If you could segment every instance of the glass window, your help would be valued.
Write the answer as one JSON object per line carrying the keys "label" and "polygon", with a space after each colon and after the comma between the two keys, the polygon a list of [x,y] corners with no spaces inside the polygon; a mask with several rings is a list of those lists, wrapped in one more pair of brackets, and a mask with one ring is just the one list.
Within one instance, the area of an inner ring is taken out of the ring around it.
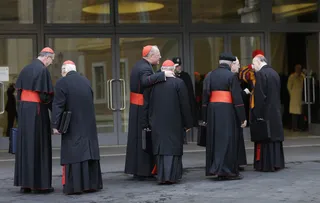
{"label": "glass window", "polygon": [[[78,72],[90,80],[94,94],[94,102],[96,114],[97,129],[99,134],[108,134],[114,136],[115,129],[114,124],[114,120],[115,120],[113,112],[110,108],[110,102],[107,95],[107,80],[113,79],[112,63],[111,38],[49,38],[49,45],[54,49],[56,56],[53,64],[49,68],[54,85],[61,76],[61,69],[62,63],[66,60],[71,60],[76,63],[77,71]],[[109,137],[109,140],[108,144],[117,144],[116,137]],[[110,140],[115,138],[114,142]]]}
{"label": "glass window", "polygon": [[[9,102],[7,95],[11,93],[7,92],[11,84],[14,84],[22,68],[30,63],[34,57],[33,40],[25,38],[0,38],[0,71],[1,75],[0,82],[4,83],[5,87],[1,86],[0,102],[0,112],[3,111],[2,107],[8,105],[11,100]],[[13,115],[14,110],[16,110],[14,106],[10,106],[12,107],[6,110],[4,114],[0,114],[0,141],[3,143],[8,142],[7,138],[4,140],[1,139],[2,136],[9,136],[8,126],[10,130],[11,128],[16,126],[17,120],[14,115],[12,119],[8,119],[8,114]],[[8,80],[4,80],[3,78],[6,74],[8,70],[9,76]],[[1,96],[4,90],[4,98]],[[17,93],[15,92],[12,94],[14,95]]]}
{"label": "glass window", "polygon": [[27,24],[32,24],[33,22],[33,0],[1,0],[0,3],[0,23],[8,23]]}
{"label": "glass window", "polygon": [[232,36],[231,39],[231,50],[233,54],[233,55],[237,56],[242,66],[247,66],[247,65],[252,63],[252,52],[257,49],[262,49],[261,42],[261,38],[258,36]]}
{"label": "glass window", "polygon": [[260,0],[249,0],[251,1],[243,0],[192,0],[192,23],[217,23],[215,24],[223,23],[256,23],[260,22]]}
{"label": "glass window", "polygon": [[107,23],[110,23],[110,7],[109,0],[95,0],[91,1],[91,0],[86,1],[74,0],[47,0],[47,23],[55,23],[64,24],[68,23],[83,24]]}
{"label": "glass window", "polygon": [[318,22],[318,14],[317,10],[318,8],[317,4],[318,0],[307,0],[309,1],[303,0],[273,0],[273,4],[272,11],[273,21],[279,23],[299,23],[308,22],[306,23],[314,22]]}
{"label": "glass window", "polygon": [[224,51],[224,38],[222,37],[195,37],[197,38],[193,38],[193,43],[194,67],[195,77],[196,81],[199,79],[197,73],[199,73],[201,77],[202,80],[206,74],[212,70],[217,68],[219,64],[219,57],[220,53]]}
{"label": "glass window", "polygon": [[160,69],[162,63],[166,60],[179,55],[179,40],[175,38],[162,38],[146,37],[144,38],[120,38],[120,77],[125,80],[126,95],[125,97],[126,107],[128,107],[121,112],[121,119],[122,127],[121,125],[122,132],[128,132],[128,124],[130,100],[130,73],[132,68],[137,61],[141,59],[141,52],[144,45],[153,44],[158,46],[160,50],[161,56],[162,57],[158,66],[154,66],[155,71]]}
{"label": "glass window", "polygon": [[144,24],[151,23],[155,24],[159,23],[162,24],[179,23],[179,5],[178,0],[156,0],[150,1],[128,0],[118,0],[119,23],[135,23],[135,24],[139,23]]}

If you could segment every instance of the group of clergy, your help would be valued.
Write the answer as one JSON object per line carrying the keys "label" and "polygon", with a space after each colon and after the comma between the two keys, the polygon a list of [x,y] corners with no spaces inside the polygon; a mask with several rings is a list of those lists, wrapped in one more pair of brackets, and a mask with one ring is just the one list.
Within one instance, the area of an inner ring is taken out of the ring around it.
{"label": "group of clergy", "polygon": [[[230,53],[220,53],[218,68],[209,72],[203,82],[201,125],[206,127],[206,164],[205,175],[213,176],[220,180],[234,180],[243,179],[239,172],[247,163],[243,133],[243,129],[251,124],[253,126],[263,126],[266,132],[255,130],[251,132],[251,137],[255,137],[254,142],[254,170],[267,172],[280,170],[285,167],[282,141],[283,143],[284,137],[281,115],[280,94],[280,77],[268,64],[263,52],[256,49],[252,54],[252,64],[241,68],[238,58]],[[171,60],[165,60],[156,74],[151,66],[160,64],[161,55],[158,46],[149,45],[142,48],[142,58],[133,67],[130,78],[130,101],[129,124],[125,169],[125,173],[130,174],[139,179],[157,178],[159,184],[172,184],[178,182],[182,177],[182,164],[183,146],[185,135],[191,128],[197,126],[198,121],[194,113],[195,104],[193,88],[189,88],[188,80],[181,77],[181,58],[176,57]]]}
{"label": "group of clergy", "polygon": [[[52,146],[51,142],[52,128],[54,134],[62,134],[61,139],[61,157],[60,162],[62,166],[62,178],[63,192],[66,194],[76,194],[87,192],[97,191],[103,188],[100,164],[99,144],[98,140],[93,99],[93,93],[90,81],[76,71],[76,66],[74,62],[69,60],[65,61],[61,68],[61,73],[62,77],[56,82],[55,88],[53,88],[50,74],[47,67],[52,64],[55,56],[54,52],[49,46],[41,50],[37,58],[30,64],[23,68],[18,77],[15,87],[17,91],[18,115],[18,133],[15,157],[14,186],[21,186],[21,192],[26,193],[49,193],[54,191],[52,184]],[[61,120],[65,120],[63,116],[65,112],[71,113],[71,117],[69,125]],[[49,116],[49,109],[51,112],[51,122]]]}

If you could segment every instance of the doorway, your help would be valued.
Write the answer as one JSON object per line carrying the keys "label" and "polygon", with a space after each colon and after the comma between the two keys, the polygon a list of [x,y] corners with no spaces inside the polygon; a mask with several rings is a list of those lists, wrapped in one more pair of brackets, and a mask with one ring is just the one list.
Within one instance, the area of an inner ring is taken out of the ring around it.
{"label": "doorway", "polygon": [[[99,140],[99,144],[103,146],[110,145],[126,145],[127,141],[130,99],[130,76],[131,70],[135,63],[141,59],[141,51],[143,46],[150,44],[156,44],[161,51],[162,58],[161,61],[180,55],[180,35],[172,35],[168,36],[160,35],[120,35],[100,36],[94,35],[90,36],[58,35],[47,35],[46,40],[49,46],[53,48],[56,53],[56,58],[53,64],[49,68],[54,84],[59,77],[60,79],[61,66],[64,60],[71,60],[76,63],[78,72],[86,77],[90,80],[94,94],[94,102]],[[53,136],[53,145],[58,147],[60,142],[60,136]],[[154,67],[155,71],[161,67]]]}
{"label": "doorway", "polygon": [[[319,33],[271,33],[270,39],[271,41],[270,45],[271,51],[271,66],[279,73],[281,80],[281,101],[283,113],[283,124],[286,129],[289,129],[308,132],[313,135],[319,134],[320,115],[319,114]],[[291,114],[290,111],[290,100],[297,100],[301,100],[301,114],[292,113],[294,106],[291,106]],[[291,84],[293,80],[295,84],[295,91],[302,93],[298,96],[293,95],[291,97],[288,90],[288,80],[291,75]],[[298,79],[295,74],[295,68],[297,65],[301,65],[303,78],[300,82],[300,88]],[[298,117],[298,121],[294,120]]]}

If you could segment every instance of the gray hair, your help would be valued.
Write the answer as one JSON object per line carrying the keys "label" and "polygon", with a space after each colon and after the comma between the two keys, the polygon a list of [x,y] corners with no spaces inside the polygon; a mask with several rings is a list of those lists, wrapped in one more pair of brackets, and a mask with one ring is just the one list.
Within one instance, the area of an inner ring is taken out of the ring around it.
{"label": "gray hair", "polygon": [[232,61],[224,60],[219,60],[219,64],[228,64],[230,67],[232,63]]}
{"label": "gray hair", "polygon": [[52,57],[52,58],[56,55],[54,53],[42,52],[40,52],[38,56],[38,58],[48,57]]}
{"label": "gray hair", "polygon": [[62,65],[62,66],[61,70],[62,68],[62,72],[66,72],[67,73],[71,71],[76,71],[76,66],[72,64],[66,64]]}
{"label": "gray hair", "polygon": [[259,55],[255,57],[261,62],[263,62],[267,63],[267,59],[263,56],[262,55]]}
{"label": "gray hair", "polygon": [[161,71],[174,71],[175,70],[175,66],[165,66],[167,67],[162,66],[161,69]]}
{"label": "gray hair", "polygon": [[157,47],[159,46],[153,45],[150,51],[145,57],[147,58],[156,53],[156,52],[160,52],[159,48]]}

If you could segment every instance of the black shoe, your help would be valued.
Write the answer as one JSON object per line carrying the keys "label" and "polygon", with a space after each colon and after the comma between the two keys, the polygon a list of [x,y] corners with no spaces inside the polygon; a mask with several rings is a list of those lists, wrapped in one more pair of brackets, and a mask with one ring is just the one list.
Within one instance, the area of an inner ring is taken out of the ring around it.
{"label": "black shoe", "polygon": [[245,170],[244,167],[240,167],[239,165],[238,170],[240,171],[244,171]]}
{"label": "black shoe", "polygon": [[46,194],[54,192],[54,188],[52,186],[52,188],[41,190],[32,190],[32,193],[37,194]]}
{"label": "black shoe", "polygon": [[228,175],[227,180],[239,180],[243,179],[243,176],[239,174],[238,176],[229,176]]}
{"label": "black shoe", "polygon": [[29,188],[21,188],[20,191],[22,193],[31,193],[31,189]]}

